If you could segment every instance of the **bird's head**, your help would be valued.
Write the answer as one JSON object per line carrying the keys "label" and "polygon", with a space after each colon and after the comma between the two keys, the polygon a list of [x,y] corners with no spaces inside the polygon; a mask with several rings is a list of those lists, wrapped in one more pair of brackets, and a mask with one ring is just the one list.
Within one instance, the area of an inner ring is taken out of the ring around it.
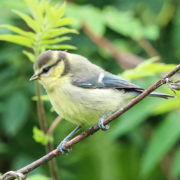
{"label": "bird's head", "polygon": [[68,73],[69,69],[69,63],[67,57],[67,53],[63,51],[57,51],[49,50],[44,52],[37,58],[37,59],[34,65],[34,75],[29,79],[32,80],[40,80],[40,82],[44,85],[50,83],[58,78],[58,79],[62,77]]}

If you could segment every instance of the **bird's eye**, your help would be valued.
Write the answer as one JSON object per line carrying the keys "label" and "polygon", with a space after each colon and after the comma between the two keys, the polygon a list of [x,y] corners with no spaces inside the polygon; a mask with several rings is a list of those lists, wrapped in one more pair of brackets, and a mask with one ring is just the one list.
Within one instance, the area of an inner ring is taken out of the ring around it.
{"label": "bird's eye", "polygon": [[42,69],[42,73],[47,73],[49,71],[50,67],[45,67]]}

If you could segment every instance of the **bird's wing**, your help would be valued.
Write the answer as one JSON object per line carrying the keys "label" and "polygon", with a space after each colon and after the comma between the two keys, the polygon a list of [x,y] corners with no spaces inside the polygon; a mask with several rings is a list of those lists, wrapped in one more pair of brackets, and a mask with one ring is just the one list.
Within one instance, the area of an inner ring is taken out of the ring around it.
{"label": "bird's wing", "polygon": [[[84,88],[95,89],[104,89],[110,88],[119,89],[124,89],[126,93],[127,92],[130,92],[137,95],[143,92],[144,90],[144,89],[125,80],[119,77],[109,73],[105,72],[102,72],[97,75],[95,75],[89,78],[80,79],[72,81],[72,83],[76,86]],[[155,97],[159,97],[167,99],[169,98],[173,98],[174,96],[169,95],[161,93],[156,92],[152,92],[151,94],[150,92],[150,96]]]}
{"label": "bird's wing", "polygon": [[131,83],[119,77],[109,73],[105,72],[102,72],[97,75],[95,75],[89,78],[80,79],[72,81],[73,84],[79,87],[86,88],[96,89],[97,88],[109,88],[122,89],[133,90],[140,91],[144,90],[142,88]]}

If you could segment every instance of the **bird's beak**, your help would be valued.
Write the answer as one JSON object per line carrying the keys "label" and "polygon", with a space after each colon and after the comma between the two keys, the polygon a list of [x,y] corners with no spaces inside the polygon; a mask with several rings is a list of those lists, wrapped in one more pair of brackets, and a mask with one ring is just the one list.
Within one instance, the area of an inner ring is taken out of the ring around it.
{"label": "bird's beak", "polygon": [[36,80],[40,78],[40,75],[39,74],[35,74],[28,80],[33,81],[31,80]]}

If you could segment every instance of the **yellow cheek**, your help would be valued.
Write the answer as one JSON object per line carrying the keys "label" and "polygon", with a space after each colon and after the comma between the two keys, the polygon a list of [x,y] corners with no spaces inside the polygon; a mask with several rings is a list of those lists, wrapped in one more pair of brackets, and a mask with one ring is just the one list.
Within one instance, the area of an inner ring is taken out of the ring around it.
{"label": "yellow cheek", "polygon": [[50,76],[53,77],[60,77],[64,70],[64,64],[62,60],[60,63],[59,61],[59,64],[53,68],[51,73]]}

